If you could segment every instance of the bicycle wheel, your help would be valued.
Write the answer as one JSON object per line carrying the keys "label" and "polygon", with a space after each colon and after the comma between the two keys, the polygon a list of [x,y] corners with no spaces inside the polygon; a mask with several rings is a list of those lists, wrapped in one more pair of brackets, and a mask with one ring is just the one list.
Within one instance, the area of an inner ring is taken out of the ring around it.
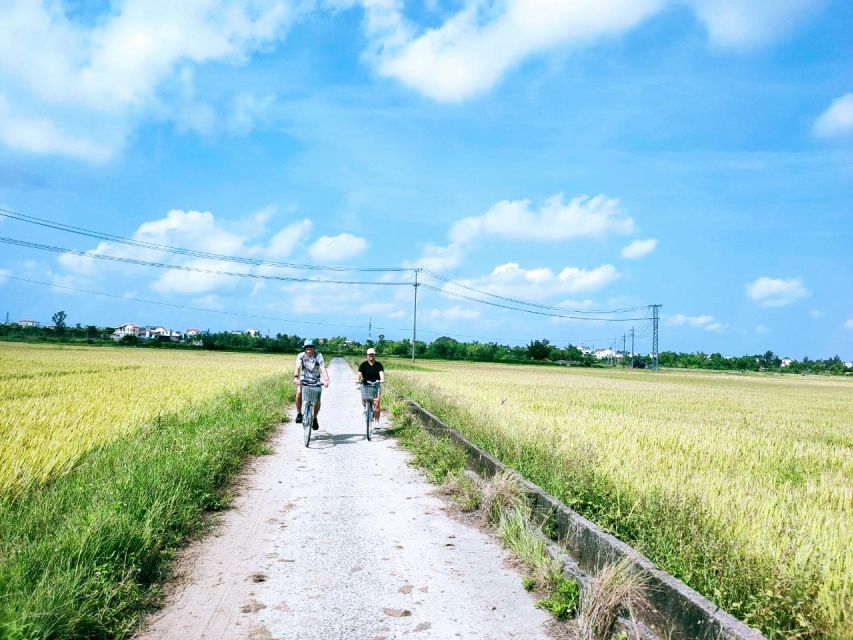
{"label": "bicycle wheel", "polygon": [[368,401],[365,405],[366,434],[366,437],[369,442],[371,439],[371,427],[372,415],[373,411],[372,402]]}
{"label": "bicycle wheel", "polygon": [[306,402],[303,406],[303,418],[304,440],[305,446],[308,447],[311,439],[313,420],[313,403]]}

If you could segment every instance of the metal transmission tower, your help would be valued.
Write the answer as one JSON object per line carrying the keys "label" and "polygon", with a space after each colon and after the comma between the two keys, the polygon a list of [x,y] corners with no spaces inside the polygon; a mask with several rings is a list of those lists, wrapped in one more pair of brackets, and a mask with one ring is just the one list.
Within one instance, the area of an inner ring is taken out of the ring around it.
{"label": "metal transmission tower", "polygon": [[659,309],[663,305],[659,304],[648,305],[652,310],[652,327],[653,333],[651,358],[652,356],[652,367],[655,371],[658,369],[659,341]]}

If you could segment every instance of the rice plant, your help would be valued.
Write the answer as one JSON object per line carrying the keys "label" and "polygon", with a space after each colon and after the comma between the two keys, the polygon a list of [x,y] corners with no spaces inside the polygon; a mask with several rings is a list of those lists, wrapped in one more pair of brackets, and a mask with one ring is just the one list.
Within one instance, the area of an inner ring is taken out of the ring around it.
{"label": "rice plant", "polygon": [[534,482],[640,550],[660,566],[771,637],[853,638],[853,497],[853,384],[850,380],[695,373],[565,369],[484,364],[430,362],[428,371],[399,370],[389,374],[397,392],[415,399]]}

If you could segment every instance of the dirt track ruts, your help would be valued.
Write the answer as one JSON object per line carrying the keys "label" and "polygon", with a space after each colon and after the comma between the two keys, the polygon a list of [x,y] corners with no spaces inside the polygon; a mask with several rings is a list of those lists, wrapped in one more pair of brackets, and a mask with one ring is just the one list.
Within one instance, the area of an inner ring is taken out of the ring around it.
{"label": "dirt track ruts", "polygon": [[406,464],[407,453],[380,433],[368,443],[361,427],[361,406],[350,367],[338,358],[330,366],[331,387],[324,391],[319,431],[308,450],[302,444],[302,426],[287,422],[273,439],[274,454],[255,460],[231,509],[225,512],[211,535],[187,548],[179,561],[179,577],[163,610],[151,617],[139,639],[342,639],[466,639],[547,638],[548,614],[535,608],[532,596],[523,590],[520,575],[509,567],[506,552],[483,532],[446,515],[444,504],[424,477]]}

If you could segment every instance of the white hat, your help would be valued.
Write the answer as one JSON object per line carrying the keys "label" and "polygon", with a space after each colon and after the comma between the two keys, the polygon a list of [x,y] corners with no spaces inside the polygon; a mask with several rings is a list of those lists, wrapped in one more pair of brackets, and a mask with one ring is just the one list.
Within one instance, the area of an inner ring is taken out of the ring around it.
{"label": "white hat", "polygon": [[376,350],[372,347],[367,349],[367,355],[371,355],[371,354],[375,355],[376,354]]}

